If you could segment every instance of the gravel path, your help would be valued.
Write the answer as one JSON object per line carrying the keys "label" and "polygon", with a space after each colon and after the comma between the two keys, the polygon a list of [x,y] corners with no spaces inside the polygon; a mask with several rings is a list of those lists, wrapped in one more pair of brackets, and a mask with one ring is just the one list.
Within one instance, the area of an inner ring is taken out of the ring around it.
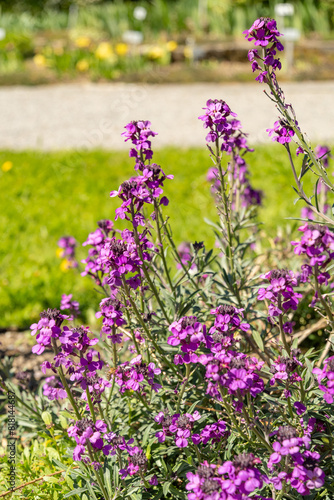
{"label": "gravel path", "polygon": [[[198,146],[204,143],[205,132],[197,118],[208,98],[221,98],[227,101],[243,123],[244,131],[249,132],[251,142],[269,142],[265,130],[273,124],[276,119],[277,114],[273,104],[263,93],[263,86],[259,84],[213,84],[167,85],[121,84],[76,84],[39,87],[0,87],[0,106],[2,118],[0,122],[0,148],[52,150],[74,148],[90,148],[101,147],[111,149],[128,148],[120,136],[123,126],[129,121],[135,119],[149,119],[152,123],[153,129],[159,133],[155,140],[156,147],[167,145],[186,146]],[[285,83],[284,88],[288,102],[293,103],[300,125],[313,141],[334,141],[334,108],[333,104],[334,82],[321,82]]]}

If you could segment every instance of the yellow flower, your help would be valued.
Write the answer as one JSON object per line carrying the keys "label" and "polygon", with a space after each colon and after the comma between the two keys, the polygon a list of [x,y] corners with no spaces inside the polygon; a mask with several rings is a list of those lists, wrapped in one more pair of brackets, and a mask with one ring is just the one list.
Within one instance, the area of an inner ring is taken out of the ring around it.
{"label": "yellow flower", "polygon": [[46,59],[44,55],[42,54],[36,54],[33,58],[33,60],[36,66],[42,67],[46,66]]}
{"label": "yellow flower", "polygon": [[13,165],[14,164],[10,161],[5,161],[2,166],[1,168],[3,172],[7,172],[12,169]]}
{"label": "yellow flower", "polygon": [[60,268],[62,272],[67,272],[72,266],[71,267],[71,262],[67,259],[63,259],[60,264]]}
{"label": "yellow flower", "polygon": [[103,60],[111,58],[114,55],[112,47],[110,43],[108,42],[101,42],[98,46],[95,52],[95,55],[98,59]]}
{"label": "yellow flower", "polygon": [[148,52],[148,57],[151,59],[157,59],[161,58],[164,54],[164,52],[162,48],[157,46],[156,47],[152,47]]}
{"label": "yellow flower", "polygon": [[58,247],[56,250],[56,255],[58,258],[62,258],[64,254],[64,250],[63,249]]}
{"label": "yellow flower", "polygon": [[175,51],[178,45],[176,41],[175,41],[172,40],[167,42],[166,47],[169,52],[171,52]]}
{"label": "yellow flower", "polygon": [[117,54],[118,55],[123,56],[127,54],[128,50],[128,45],[124,43],[118,43],[117,45],[116,43],[115,51]]}
{"label": "yellow flower", "polygon": [[85,36],[81,36],[77,38],[74,43],[75,43],[76,47],[81,48],[85,48],[89,47],[91,43],[91,39],[89,37]]}
{"label": "yellow flower", "polygon": [[89,64],[87,60],[86,59],[82,59],[78,61],[76,65],[77,70],[83,72],[87,71],[89,68]]}

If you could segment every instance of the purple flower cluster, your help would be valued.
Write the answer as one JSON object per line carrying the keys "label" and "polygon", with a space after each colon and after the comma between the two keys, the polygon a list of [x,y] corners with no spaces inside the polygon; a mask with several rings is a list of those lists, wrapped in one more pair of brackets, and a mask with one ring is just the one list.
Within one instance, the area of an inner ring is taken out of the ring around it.
{"label": "purple flower cluster", "polygon": [[315,149],[315,152],[318,159],[320,159],[325,168],[328,168],[329,166],[329,160],[333,158],[333,156],[329,147],[325,145],[317,145]]}
{"label": "purple flower cluster", "polygon": [[91,247],[88,252],[88,257],[81,262],[85,264],[85,268],[81,275],[83,276],[90,275],[98,285],[102,284],[104,273],[105,275],[103,264],[100,259],[100,253],[102,249],[107,243],[111,241],[109,234],[113,229],[114,223],[111,221],[106,219],[98,222],[98,228],[94,232],[89,234],[87,241],[83,243],[83,246],[90,245]]}
{"label": "purple flower cluster", "polygon": [[134,447],[131,449],[129,449],[128,464],[126,468],[119,471],[123,480],[125,478],[129,475],[131,476],[138,473],[142,474],[146,471],[147,467],[148,460],[146,456],[144,451],[138,447]]}
{"label": "purple flower cluster", "polygon": [[298,358],[300,350],[296,349],[292,349],[290,357],[279,356],[277,360],[270,366],[270,371],[273,376],[270,381],[270,385],[274,385],[278,381],[284,381],[285,385],[285,389],[284,393],[285,397],[290,397],[291,395],[289,388],[293,383],[301,380],[300,376],[296,370],[299,366],[302,366],[302,362]]}
{"label": "purple flower cluster", "polygon": [[[268,310],[269,318],[272,322],[272,318],[281,315],[291,309],[295,311],[297,308],[299,301],[302,295],[294,291],[294,287],[298,285],[298,281],[293,272],[288,270],[282,269],[281,270],[275,269],[261,276],[261,279],[269,281],[269,285],[265,288],[259,288],[258,293],[258,301],[266,300],[269,304]],[[292,323],[286,322],[283,326],[284,331],[287,333],[292,333]]]}
{"label": "purple flower cluster", "polygon": [[262,379],[259,375],[264,363],[256,358],[247,356],[245,354],[232,351],[221,350],[214,354],[204,354],[199,356],[199,360],[206,368],[206,372],[205,376],[208,382],[207,393],[216,399],[221,400],[221,391],[225,390],[231,395],[233,404],[237,412],[242,410],[244,397],[247,393],[255,397],[264,390],[264,383]]}
{"label": "purple flower cluster", "polygon": [[[114,211],[116,215],[115,220],[119,218],[131,221],[135,227],[141,226],[145,226],[146,219],[141,211],[145,204],[153,204],[163,193],[164,179],[173,179],[174,175],[166,175],[158,164],[154,164],[143,165],[143,170],[142,174],[123,182],[117,191],[112,191],[109,196],[113,197],[118,196],[122,201],[121,206]],[[168,205],[168,198],[164,196],[160,199],[159,204]],[[156,214],[152,214],[153,219]]]}
{"label": "purple flower cluster", "polygon": [[[120,470],[119,473],[123,479],[129,475],[141,474],[146,471],[148,461],[143,450],[135,446],[129,446],[134,442],[134,438],[126,441],[124,437],[120,436],[113,432],[107,432],[107,424],[102,420],[98,420],[94,423],[90,418],[85,418],[77,421],[68,428],[68,435],[74,438],[77,444],[73,453],[73,459],[77,461],[90,461],[87,455],[89,445],[95,451],[101,451],[106,456],[112,456],[116,454],[120,455],[123,451],[127,454],[128,466]],[[157,484],[155,481],[150,484]]]}
{"label": "purple flower cluster", "polygon": [[200,432],[199,434],[194,434],[190,437],[195,445],[199,445],[201,443],[205,445],[210,442],[213,443],[218,443],[224,439],[226,439],[230,434],[226,426],[226,422],[220,420],[213,424],[206,425]]}
{"label": "purple flower cluster", "polygon": [[123,128],[127,129],[120,135],[124,136],[126,141],[130,140],[134,147],[130,151],[129,156],[136,158],[136,165],[135,169],[140,169],[145,159],[146,160],[150,160],[153,156],[153,152],[151,148],[151,141],[148,139],[157,135],[157,133],[151,130],[151,121],[133,121],[128,124]]}
{"label": "purple flower cluster", "polygon": [[275,19],[261,17],[254,22],[250,29],[243,32],[246,36],[245,38],[249,41],[254,41],[254,46],[262,48],[263,54],[259,53],[259,49],[251,49],[248,53],[248,58],[252,65],[253,72],[259,70],[260,72],[256,79],[257,81],[262,82],[266,80],[269,71],[274,77],[276,69],[281,70],[281,64],[280,59],[276,57],[277,51],[285,50],[278,38],[281,34],[277,29],[277,25]]}
{"label": "purple flower cluster", "polygon": [[101,331],[107,335],[107,337],[111,339],[112,343],[121,343],[123,337],[121,333],[116,332],[115,327],[124,325],[126,322],[123,317],[122,309],[125,306],[116,298],[108,297],[103,299],[100,304],[100,310],[96,314],[97,318],[103,317],[103,325]]}
{"label": "purple flower cluster", "polygon": [[243,314],[243,309],[239,309],[234,306],[223,304],[214,309],[211,310],[211,314],[216,315],[214,325],[210,328],[209,333],[212,343],[211,350],[215,353],[226,347],[231,346],[235,341],[234,335],[240,330],[246,333],[250,328],[250,324],[242,322]]}
{"label": "purple flower cluster", "polygon": [[316,276],[318,283],[327,285],[331,275],[325,270],[334,257],[334,234],[325,225],[314,225],[307,223],[298,228],[303,234],[303,235],[300,241],[292,241],[291,244],[295,246],[294,251],[296,255],[304,255],[307,259],[307,264],[302,265],[302,276],[300,280],[307,281],[310,275]]}
{"label": "purple flower cluster", "polygon": [[62,384],[55,376],[50,376],[52,377],[47,377],[43,386],[43,395],[47,397],[50,401],[56,400],[63,399],[67,398],[67,394]]}
{"label": "purple flower cluster", "polygon": [[77,317],[80,313],[79,306],[79,302],[77,301],[72,300],[73,295],[71,294],[68,295],[64,294],[61,296],[60,310],[68,310],[71,316],[70,317],[72,320]]}
{"label": "purple flower cluster", "polygon": [[211,100],[211,99],[206,102],[205,113],[198,118],[204,123],[204,128],[210,128],[205,140],[208,142],[215,142],[222,137],[224,151],[228,151],[232,146],[229,142],[230,137],[234,134],[236,127],[238,130],[240,121],[237,125],[230,119],[237,116],[236,114],[232,112],[230,108],[224,100]]}
{"label": "purple flower cluster", "polygon": [[288,484],[300,494],[303,496],[309,495],[311,490],[319,488],[324,484],[325,474],[318,465],[320,458],[320,453],[309,450],[311,442],[309,436],[305,435],[298,437],[296,428],[289,426],[279,427],[276,436],[277,440],[272,444],[274,452],[271,455],[268,462],[268,467],[275,475],[270,478],[270,481],[277,490],[281,490],[283,481]]}
{"label": "purple flower cluster", "polygon": [[328,358],[324,361],[324,365],[322,369],[318,368],[314,368],[312,373],[316,375],[320,390],[324,393],[324,399],[328,404],[332,404],[334,400],[334,356]]}
{"label": "purple flower cluster", "polygon": [[[182,415],[180,414],[169,415],[168,412],[161,412],[155,417],[155,421],[162,426],[162,431],[157,432],[156,435],[160,443],[165,442],[166,438],[174,435],[174,440],[177,447],[182,448],[188,447],[189,439],[191,436],[194,423],[202,417],[196,410],[192,415],[188,413]],[[196,433],[194,443],[198,440],[198,436]]]}
{"label": "purple flower cluster", "polygon": [[[220,142],[220,149],[233,157],[228,166],[228,171],[231,185],[233,185],[232,191],[233,195],[232,206],[235,207],[235,201],[237,189],[241,190],[241,204],[246,207],[252,205],[260,205],[262,200],[262,192],[254,189],[250,183],[247,165],[243,156],[248,151],[253,151],[248,147],[246,136],[241,130],[241,122],[235,118],[237,115],[231,111],[225,101],[217,100],[208,100],[205,109],[205,114],[198,118],[204,122],[204,127],[210,129],[206,138],[207,142]],[[208,181],[214,181],[212,191],[215,197],[220,190],[220,181],[217,167],[209,168],[208,177]]]}
{"label": "purple flower cluster", "polygon": [[58,337],[60,332],[60,327],[64,320],[69,318],[68,316],[61,314],[59,310],[55,309],[49,309],[40,313],[40,320],[30,326],[31,331],[31,335],[35,335],[37,332],[36,340],[37,344],[32,348],[32,352],[38,355],[42,354],[47,346],[51,346],[52,339]]}
{"label": "purple flower cluster", "polygon": [[131,390],[145,395],[145,389],[147,388],[147,384],[157,393],[162,386],[154,381],[154,377],[162,372],[160,369],[155,367],[155,363],[149,363],[148,365],[142,361],[142,356],[138,355],[129,362],[125,362],[118,366],[114,374],[115,380],[120,388],[120,393],[123,393],[127,390]]}
{"label": "purple flower cluster", "polygon": [[141,252],[141,256],[139,255],[134,233],[126,228],[121,234],[121,238],[114,237],[105,242],[99,256],[98,261],[102,266],[105,274],[109,275],[105,277],[104,282],[110,286],[111,294],[115,296],[118,288],[123,286],[123,278],[129,287],[136,290],[141,284],[140,270],[143,260],[148,262],[152,259],[150,250],[154,249],[154,245],[148,239],[144,233],[138,235],[139,245]]}
{"label": "purple flower cluster", "polygon": [[[32,351],[37,354],[41,354],[47,347],[51,347],[55,353],[53,362],[48,361],[44,361],[41,366],[43,373],[50,368],[56,375],[58,367],[63,367],[71,382],[83,390],[81,399],[87,401],[86,388],[91,395],[93,404],[101,402],[101,396],[106,387],[112,386],[108,381],[98,376],[97,371],[102,369],[103,363],[98,352],[91,348],[98,343],[99,339],[95,337],[91,338],[91,334],[88,328],[79,327],[71,328],[62,325],[63,320],[68,318],[55,309],[50,309],[41,313],[41,318],[39,322],[31,326],[32,334],[39,332],[36,337],[37,344],[33,346]],[[51,378],[45,391],[54,398],[62,396],[64,392],[52,390],[52,381]],[[55,382],[53,382],[55,389],[62,389],[62,386]]]}
{"label": "purple flower cluster", "polygon": [[206,460],[198,468],[196,473],[188,472],[187,475],[188,482],[186,489],[192,491],[188,496],[188,500],[248,500],[262,497],[250,495],[256,490],[261,490],[267,478],[260,471],[257,466],[261,461],[252,454],[242,453],[234,458],[233,461],[227,461],[220,465],[209,464]]}
{"label": "purple flower cluster", "polygon": [[84,418],[84,419],[77,421],[69,427],[67,431],[69,436],[74,438],[77,444],[74,450],[73,455],[73,459],[79,461],[82,459],[82,455],[86,452],[85,446],[89,444],[94,448],[92,449],[101,450],[104,444],[101,435],[107,431],[107,427],[105,423],[101,420],[97,420],[94,425],[94,422],[88,418]]}
{"label": "purple flower cluster", "polygon": [[198,360],[198,355],[194,352],[203,344],[207,349],[210,345],[209,337],[206,334],[206,326],[199,322],[195,316],[186,316],[174,322],[169,327],[169,331],[173,334],[168,337],[167,343],[173,346],[177,346],[181,344],[181,348],[182,354],[175,354],[174,361],[175,365],[182,364],[196,363]]}
{"label": "purple flower cluster", "polygon": [[78,266],[78,262],[76,261],[75,254],[75,249],[77,245],[77,243],[74,237],[70,236],[63,236],[63,237],[59,239],[58,243],[59,251],[60,249],[58,256],[64,259],[68,267],[72,267],[74,268]]}
{"label": "purple flower cluster", "polygon": [[[275,141],[283,145],[291,142],[295,134],[295,132],[291,126],[283,119],[281,118],[274,123],[274,127],[271,129],[269,128],[265,130],[268,132],[269,137],[272,137],[272,141]],[[297,126],[299,122],[295,122]]]}

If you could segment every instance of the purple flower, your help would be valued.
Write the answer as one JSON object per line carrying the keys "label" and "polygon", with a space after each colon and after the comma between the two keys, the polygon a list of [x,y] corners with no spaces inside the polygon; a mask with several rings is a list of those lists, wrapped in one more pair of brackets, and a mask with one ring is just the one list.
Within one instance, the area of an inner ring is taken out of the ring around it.
{"label": "purple flower", "polygon": [[274,485],[275,489],[281,490],[283,480],[299,493],[302,495],[309,495],[312,489],[320,488],[324,484],[325,474],[318,466],[320,455],[318,452],[310,451],[311,440],[306,432],[301,438],[297,434],[297,429],[291,426],[282,426],[275,432],[277,439],[272,445],[274,451],[271,455],[268,462],[268,468],[272,471],[272,475],[268,481]]}
{"label": "purple flower", "polygon": [[209,347],[209,340],[206,334],[206,326],[199,322],[195,316],[186,316],[174,322],[169,326],[169,330],[172,334],[167,341],[169,345],[176,346],[181,345],[181,350],[183,354],[179,354],[175,356],[174,361],[175,364],[185,364],[197,362],[198,357],[195,353],[202,343],[205,347]]}
{"label": "purple flower", "polygon": [[67,295],[63,293],[61,300],[60,306],[60,310],[68,310],[71,315],[71,319],[73,319],[79,315],[80,313],[79,306],[79,302],[75,301],[72,300],[73,295],[71,294]]}
{"label": "purple flower", "polygon": [[50,346],[52,343],[52,338],[57,338],[61,332],[60,326],[65,319],[69,319],[68,316],[61,314],[59,310],[55,309],[48,309],[39,314],[41,318],[37,324],[35,323],[30,326],[31,331],[31,335],[35,335],[37,332],[36,340],[37,344],[32,348],[32,352],[39,355],[43,353],[46,347]]}
{"label": "purple flower", "polygon": [[289,385],[302,379],[296,370],[303,364],[297,359],[300,354],[300,349],[291,349],[291,357],[287,357],[279,356],[277,360],[270,366],[270,371],[273,375],[270,381],[270,385],[274,385],[278,381],[285,381],[286,388]]}
{"label": "purple flower", "polygon": [[51,377],[46,378],[43,387],[43,394],[50,400],[56,400],[63,399],[67,398],[67,394],[62,384],[55,376],[51,376]]}
{"label": "purple flower", "polygon": [[142,356],[138,355],[129,362],[126,362],[118,366],[114,375],[116,383],[120,386],[120,393],[124,393],[126,390],[130,390],[144,394],[145,394],[145,387],[147,383],[156,392],[158,392],[162,386],[154,381],[155,376],[161,373],[160,369],[155,367],[155,363],[149,363],[148,365],[142,361]]}
{"label": "purple flower", "polygon": [[[272,140],[278,142],[283,145],[291,142],[293,137],[295,133],[293,129],[285,120],[281,119],[280,119],[274,123],[274,127],[271,129],[267,129],[267,130],[269,137],[272,137]],[[296,124],[297,126],[297,122],[295,122]]]}
{"label": "purple flower", "polygon": [[62,251],[60,254],[60,257],[66,258],[70,260],[75,260],[75,249],[77,245],[77,243],[74,237],[70,236],[64,236],[58,240],[58,245]]}
{"label": "purple flower", "polygon": [[121,469],[119,472],[121,475],[122,479],[126,478],[129,474],[131,476],[137,474],[138,472],[141,474],[146,471],[147,467],[147,463],[148,461],[146,456],[143,450],[137,447],[133,447],[132,449],[129,449],[128,465],[125,469]]}
{"label": "purple flower", "polygon": [[328,358],[324,361],[324,365],[322,369],[318,368],[313,369],[312,373],[316,375],[320,390],[324,393],[324,399],[328,404],[332,404],[334,400],[334,356]]}
{"label": "purple flower", "polygon": [[122,134],[126,141],[130,140],[134,147],[130,151],[129,156],[136,158],[136,163],[135,170],[142,170],[144,165],[144,160],[150,160],[153,156],[153,152],[151,148],[151,141],[148,139],[157,135],[158,134],[151,130],[151,122],[147,121],[132,121],[123,128],[127,129]]}
{"label": "purple flower", "polygon": [[329,147],[325,145],[317,145],[315,149],[315,151],[317,158],[321,160],[325,168],[328,168],[329,166],[329,160],[333,158],[333,156]]}
{"label": "purple flower", "polygon": [[245,37],[248,41],[254,41],[254,45],[263,49],[264,55],[260,55],[262,52],[255,49],[251,49],[248,54],[249,61],[252,62],[252,68],[253,72],[259,70],[260,72],[256,79],[259,82],[267,81],[267,76],[270,71],[272,77],[275,78],[275,69],[281,70],[281,64],[280,59],[276,57],[277,51],[282,51],[284,48],[279,39],[281,35],[277,29],[276,21],[274,19],[261,17],[255,21],[249,30],[244,31]]}
{"label": "purple flower", "polygon": [[96,314],[97,318],[103,317],[103,321],[102,332],[107,334],[107,337],[111,339],[113,343],[121,343],[123,337],[121,333],[116,333],[116,329],[115,327],[124,325],[126,322],[123,317],[122,309],[124,306],[118,299],[111,297],[102,299],[100,303],[100,310]]}
{"label": "purple flower", "polygon": [[75,460],[81,460],[81,456],[85,451],[85,447],[88,441],[94,449],[98,450],[102,449],[103,445],[103,440],[100,434],[106,432],[107,428],[106,424],[102,420],[97,420],[94,425],[94,422],[88,418],[86,418],[77,421],[69,427],[67,431],[69,436],[74,438],[78,446],[74,449],[73,458]]}
{"label": "purple flower", "polygon": [[[268,312],[269,314],[269,319],[271,322],[273,317],[281,315],[290,309],[296,310],[300,299],[302,295],[294,291],[294,288],[298,283],[297,279],[292,271],[281,269],[283,270],[273,270],[261,276],[262,279],[269,281],[269,285],[265,288],[260,288],[258,291],[258,300],[265,300],[269,302]],[[286,321],[284,328],[286,332],[292,332],[292,324]]]}
{"label": "purple flower", "polygon": [[[162,431],[159,431],[155,434],[159,442],[161,443],[165,441],[167,437],[174,435],[175,444],[180,448],[188,447],[189,441],[190,436],[191,438],[191,433],[194,423],[201,418],[200,414],[196,410],[192,415],[188,413],[182,415],[178,414],[172,416],[167,413],[169,412],[161,412],[155,417],[155,421],[161,425],[162,425]],[[195,439],[196,441],[196,434]]]}

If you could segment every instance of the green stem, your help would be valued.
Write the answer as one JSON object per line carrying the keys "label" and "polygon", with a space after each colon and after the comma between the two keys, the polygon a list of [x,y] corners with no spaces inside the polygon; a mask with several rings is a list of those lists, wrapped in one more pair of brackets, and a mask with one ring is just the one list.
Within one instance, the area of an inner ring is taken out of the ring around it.
{"label": "green stem", "polygon": [[290,397],[287,398],[288,403],[288,407],[290,418],[293,419],[294,417],[292,408],[291,404]]}
{"label": "green stem", "polygon": [[329,321],[330,321],[332,329],[333,329],[334,318],[332,312],[322,294],[321,289],[319,286],[318,277],[318,265],[316,264],[314,268],[315,270],[314,274],[315,280],[314,279],[315,284],[315,288],[318,295],[320,301],[326,312]]}
{"label": "green stem", "polygon": [[219,144],[219,139],[217,138],[215,143],[216,147],[216,156],[215,154],[216,165],[218,169],[220,182],[220,192],[222,199],[223,205],[223,209],[222,213],[224,217],[227,234],[228,251],[227,254],[232,281],[231,285],[234,294],[237,300],[240,308],[241,304],[240,294],[237,283],[235,270],[234,266],[233,249],[233,234],[230,215],[230,205],[228,197],[226,193],[226,189],[223,171],[222,170],[220,151]]}
{"label": "green stem", "polygon": [[128,322],[129,328],[130,326],[131,336],[133,341],[138,355],[140,354],[140,350],[137,342],[133,328],[131,326],[131,322],[129,313],[127,308],[125,309],[126,313]]}
{"label": "green stem", "polygon": [[91,397],[89,390],[89,388],[87,384],[86,390],[87,400],[90,411],[94,424],[96,423],[96,416],[94,408]]}
{"label": "green stem", "polygon": [[142,326],[148,337],[148,338],[152,343],[158,352],[163,356],[164,360],[172,370],[176,376],[177,375],[180,379],[181,375],[179,374],[178,374],[175,368],[169,361],[165,355],[163,350],[160,347],[155,341],[151,335],[142,318],[137,308],[135,303],[132,298],[130,294],[130,291],[128,287],[124,277],[122,277],[123,286],[132,308],[139,322]]}
{"label": "green stem", "polygon": [[297,175],[297,174],[292,157],[290,149],[288,142],[285,146],[288,153],[288,155],[293,174],[298,191],[299,196],[303,199],[311,210],[319,217],[323,218],[327,222],[331,224],[333,224],[334,221],[321,212],[317,210],[318,209],[314,206],[312,204],[305,194],[301,183]]}
{"label": "green stem", "polygon": [[[290,347],[287,342],[285,334],[283,327],[283,321],[282,314],[280,314],[278,318],[279,320],[279,327],[281,339],[283,343],[284,347],[288,354],[289,357],[291,353]],[[281,296],[282,295],[278,294],[278,308],[281,309]]]}
{"label": "green stem", "polygon": [[165,235],[167,236],[168,240],[170,243],[174,252],[174,254],[177,260],[181,266],[185,274],[196,290],[197,291],[199,291],[204,301],[207,301],[207,298],[203,292],[198,286],[191,275],[190,276],[189,270],[184,264],[177,250],[176,246],[167,226],[164,221],[163,218],[162,214],[159,208],[158,207],[159,216],[164,228],[165,228]]}
{"label": "green stem", "polygon": [[163,240],[162,240],[160,224],[159,219],[159,215],[157,203],[155,200],[154,202],[155,220],[156,224],[158,240],[160,244],[161,251],[161,255],[166,275],[174,297],[176,297],[174,288],[169,271],[164,252]]}
{"label": "green stem", "polygon": [[[116,372],[117,366],[117,351],[116,344],[113,344],[113,368]],[[108,398],[107,402],[107,406],[109,406],[114,389],[115,385],[115,374],[113,374],[113,378],[112,385]]]}
{"label": "green stem", "polygon": [[62,368],[62,366],[60,366],[57,370],[59,376],[66,392],[73,408],[78,420],[81,420],[81,415],[78,408],[70,389],[65,378]]}
{"label": "green stem", "polygon": [[201,454],[197,445],[194,444],[194,447],[196,454],[199,464],[203,461],[202,460]]}
{"label": "green stem", "polygon": [[304,151],[308,151],[307,152],[314,166],[318,173],[324,180],[327,186],[334,192],[334,187],[329,179],[327,174],[323,166],[319,162],[311,148],[305,140],[303,135],[296,124],[295,119],[290,116],[288,112],[285,104],[277,92],[271,80],[272,79],[268,79],[268,84],[281,112],[290,125],[294,131],[297,137],[301,143]]}
{"label": "green stem", "polygon": [[249,439],[247,435],[242,431],[232,411],[230,410],[228,402],[227,403],[225,395],[222,387],[219,383],[219,391],[221,395],[222,399],[220,402],[225,409],[230,419],[231,420],[241,436],[247,441],[249,441]]}
{"label": "green stem", "polygon": [[[150,276],[146,267],[145,260],[142,251],[140,243],[140,241],[137,229],[133,223],[134,236],[139,255],[142,261],[142,269],[144,273],[146,279],[155,297],[168,324],[172,323],[171,322],[161,301],[157,290]],[[131,206],[132,219],[134,219],[134,211],[132,203]]]}
{"label": "green stem", "polygon": [[190,364],[186,364],[186,371],[185,378],[183,383],[182,388],[179,394],[176,410],[176,413],[179,413],[179,411],[183,396],[186,389],[187,383],[188,385],[190,370]]}
{"label": "green stem", "polygon": [[[254,425],[251,430],[251,431],[255,433],[255,434],[261,442],[267,449],[270,453],[272,453],[272,449],[268,442],[265,439]],[[251,424],[251,422],[248,415],[244,405],[243,406],[242,411],[245,419],[249,427]]]}
{"label": "green stem", "polygon": [[[104,484],[103,480],[100,475],[99,471],[96,471],[93,466],[94,473],[98,483],[104,496],[104,499],[107,500],[109,499],[109,497],[105,487]],[[97,461],[90,444],[90,442],[87,447],[89,456],[91,461],[92,462]]]}

